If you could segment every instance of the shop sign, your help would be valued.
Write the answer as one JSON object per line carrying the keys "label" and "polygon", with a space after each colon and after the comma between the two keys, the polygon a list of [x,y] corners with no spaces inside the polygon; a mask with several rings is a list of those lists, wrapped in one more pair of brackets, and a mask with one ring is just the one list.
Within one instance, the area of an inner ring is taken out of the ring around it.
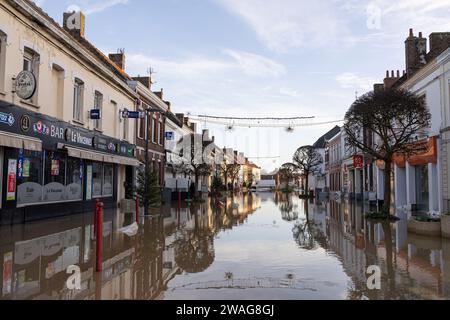
{"label": "shop sign", "polygon": [[65,135],[66,141],[83,145],[91,147],[93,146],[93,138],[88,137],[77,131],[71,129],[67,129]]}
{"label": "shop sign", "polygon": [[99,137],[94,137],[93,141],[94,148],[99,149],[97,150],[107,151],[109,150],[108,145],[108,141],[106,139]]}
{"label": "shop sign", "polygon": [[8,164],[8,173],[7,194],[7,201],[15,201],[16,199],[16,185],[17,165],[17,160],[15,159],[9,159]]}
{"label": "shop sign", "polygon": [[0,112],[0,123],[2,123],[10,126],[11,127],[13,126],[15,122],[15,118],[14,118],[13,114],[9,114],[2,112]]}
{"label": "shop sign", "polygon": [[23,115],[20,120],[20,123],[21,131],[26,133],[27,132],[28,132],[31,126],[31,121],[29,116],[27,115]]}
{"label": "shop sign", "polygon": [[36,83],[36,79],[33,73],[29,71],[21,71],[17,76],[15,80],[15,91],[18,96],[22,99],[27,100],[31,98],[32,98],[35,93],[37,85]]}
{"label": "shop sign", "polygon": [[38,134],[49,136],[50,134],[50,129],[46,124],[41,121],[38,121],[38,122],[34,124],[33,129],[34,132]]}
{"label": "shop sign", "polygon": [[108,144],[108,150],[112,152],[116,152],[117,151],[117,147],[116,144],[115,144],[111,142],[111,143]]}
{"label": "shop sign", "polygon": [[354,168],[360,169],[364,168],[364,157],[361,155],[357,155],[353,156],[353,164]]}

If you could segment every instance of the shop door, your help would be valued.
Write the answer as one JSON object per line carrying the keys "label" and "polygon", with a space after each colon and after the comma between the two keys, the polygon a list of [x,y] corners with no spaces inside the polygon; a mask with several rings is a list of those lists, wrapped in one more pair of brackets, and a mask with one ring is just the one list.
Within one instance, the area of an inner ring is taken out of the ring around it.
{"label": "shop door", "polygon": [[134,198],[134,191],[133,193],[134,187],[134,172],[133,167],[129,166],[126,166],[125,171],[125,180],[124,184],[125,190],[125,199],[126,199],[130,200]]}

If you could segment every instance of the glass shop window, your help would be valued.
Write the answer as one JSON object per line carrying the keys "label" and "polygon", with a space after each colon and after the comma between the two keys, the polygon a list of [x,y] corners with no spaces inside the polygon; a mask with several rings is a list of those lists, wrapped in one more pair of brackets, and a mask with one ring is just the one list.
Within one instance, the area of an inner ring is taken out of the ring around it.
{"label": "glass shop window", "polygon": [[17,186],[17,205],[20,205],[38,203],[42,201],[43,168],[43,158],[41,152],[35,152],[24,150],[15,150],[18,154]]}
{"label": "glass shop window", "polygon": [[65,181],[66,165],[66,154],[64,153],[49,151],[45,152],[44,186],[43,193],[43,202],[51,202],[64,201],[66,193]]}
{"label": "glass shop window", "polygon": [[96,196],[97,198],[102,196],[102,187],[103,169],[103,165],[100,163],[93,163],[92,166],[92,195],[95,199]]}
{"label": "glass shop window", "polygon": [[70,201],[71,200],[83,200],[83,161],[79,159],[72,158],[68,158],[67,163],[67,170],[66,193],[66,199]]}
{"label": "glass shop window", "polygon": [[103,190],[103,196],[105,197],[109,196],[113,196],[113,180],[114,170],[113,165],[108,164],[104,164],[104,171]]}

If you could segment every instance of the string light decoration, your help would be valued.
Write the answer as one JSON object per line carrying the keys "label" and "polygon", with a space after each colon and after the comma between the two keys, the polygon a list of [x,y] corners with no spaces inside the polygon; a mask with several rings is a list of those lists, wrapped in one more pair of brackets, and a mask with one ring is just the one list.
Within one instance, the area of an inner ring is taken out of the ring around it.
{"label": "string light decoration", "polygon": [[250,128],[285,128],[287,132],[291,133],[295,131],[295,128],[316,126],[339,123],[343,122],[343,120],[326,121],[318,122],[311,122],[317,117],[263,117],[259,118],[255,117],[228,117],[220,116],[198,115],[193,115],[189,113],[189,118],[192,120],[211,124],[224,125],[227,131],[232,131],[237,127]]}

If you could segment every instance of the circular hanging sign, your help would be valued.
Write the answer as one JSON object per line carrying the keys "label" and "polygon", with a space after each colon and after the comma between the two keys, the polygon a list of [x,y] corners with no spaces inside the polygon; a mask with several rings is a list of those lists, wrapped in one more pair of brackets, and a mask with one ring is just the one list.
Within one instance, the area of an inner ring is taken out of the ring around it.
{"label": "circular hanging sign", "polygon": [[33,73],[29,71],[22,71],[17,75],[15,85],[16,94],[21,98],[25,100],[27,100],[31,98],[35,93],[37,85],[36,80],[36,79]]}

